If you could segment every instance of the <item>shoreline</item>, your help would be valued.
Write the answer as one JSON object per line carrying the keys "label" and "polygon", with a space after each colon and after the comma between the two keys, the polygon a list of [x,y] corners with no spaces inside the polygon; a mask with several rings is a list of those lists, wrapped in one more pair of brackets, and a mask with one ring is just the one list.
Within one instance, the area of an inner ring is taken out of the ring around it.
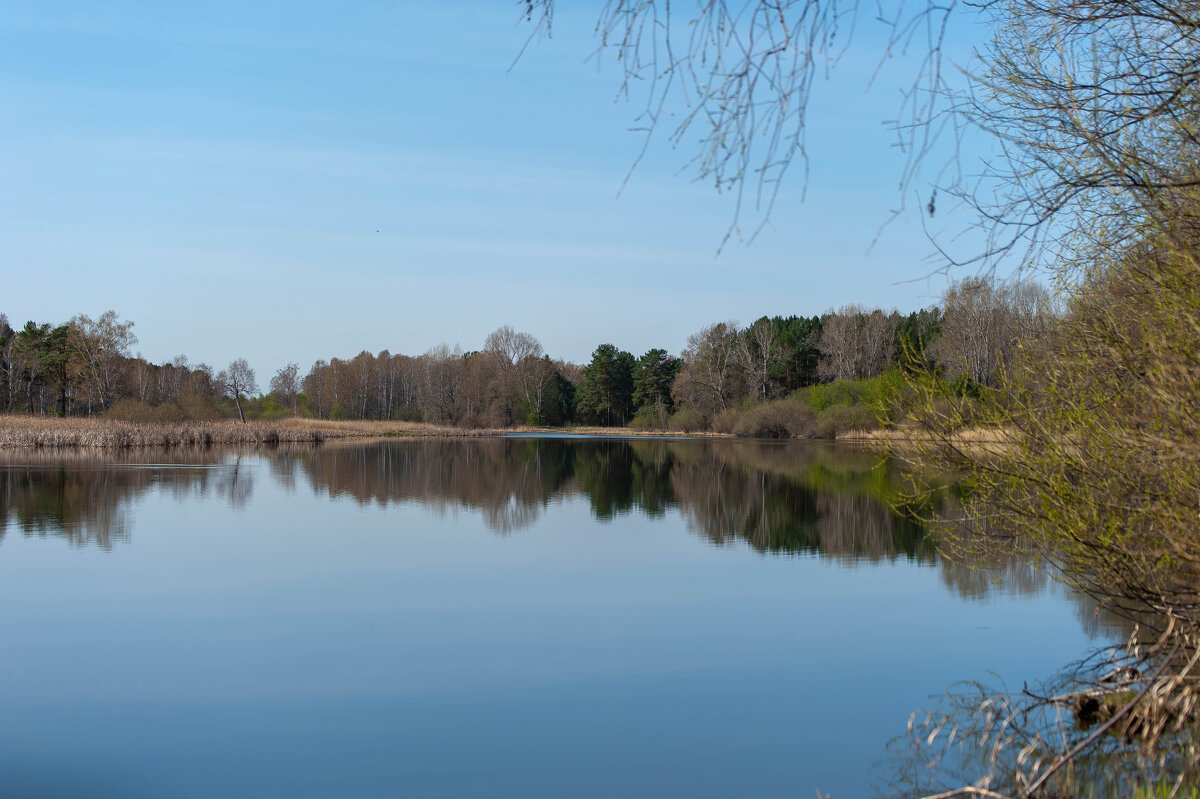
{"label": "shoreline", "polygon": [[170,423],[140,423],[96,418],[68,418],[7,415],[0,417],[0,449],[98,448],[103,449],[200,447],[234,445],[274,445],[282,443],[320,443],[337,440],[440,437],[458,438],[520,436],[589,436],[619,438],[733,438],[728,434],[705,432],[689,433],[628,428],[582,427],[551,428],[524,426],[509,428],[467,428],[412,422],[360,421],[337,421],[294,418],[270,421],[249,421],[225,420]]}
{"label": "shoreline", "polygon": [[[283,443],[310,443],[391,438],[565,437],[717,439],[736,439],[732,434],[707,431],[684,432],[622,427],[577,426],[557,427],[467,428],[416,422],[328,420],[297,418],[268,421],[223,420],[167,423],[145,423],[103,419],[99,417],[69,418],[11,415],[0,415],[0,449],[96,448],[105,449],[200,447],[235,445],[275,445]],[[838,435],[835,441],[859,446],[889,448],[915,445],[922,437],[914,431],[876,430],[872,431],[848,431]],[[741,440],[814,440],[818,439],[746,439]]]}

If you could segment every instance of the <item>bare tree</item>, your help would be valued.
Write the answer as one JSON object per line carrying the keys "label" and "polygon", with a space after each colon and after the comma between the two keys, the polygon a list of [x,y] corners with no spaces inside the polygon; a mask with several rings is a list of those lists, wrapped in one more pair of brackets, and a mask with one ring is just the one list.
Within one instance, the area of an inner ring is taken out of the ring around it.
{"label": "bare tree", "polygon": [[363,350],[346,364],[347,388],[347,398],[349,402],[349,412],[359,419],[367,419],[372,410],[370,406],[373,399],[376,367],[376,362],[374,357],[369,351]]}
{"label": "bare tree", "polygon": [[545,417],[545,402],[546,394],[554,379],[555,370],[547,355],[540,358],[531,358],[524,362],[522,378],[525,389],[527,402],[532,410],[534,418],[537,423],[542,423]]}
{"label": "bare tree", "polygon": [[187,375],[186,384],[183,389],[185,393],[208,398],[219,398],[222,394],[222,390],[217,383],[213,367],[203,362],[196,365]]}
{"label": "bare tree", "polygon": [[461,418],[460,412],[459,391],[463,367],[463,355],[457,347],[453,350],[443,344],[426,352],[420,359],[421,363],[417,396],[424,416],[428,421],[443,422],[454,422]]}
{"label": "bare tree", "polygon": [[328,408],[324,403],[324,385],[328,363],[322,359],[315,362],[303,381],[304,392],[315,407],[316,413],[319,418],[323,417]]}
{"label": "bare tree", "polygon": [[[879,55],[880,66],[897,50],[918,53],[910,87],[893,119],[898,142],[912,158],[901,180],[906,189],[937,135],[937,125],[924,125],[949,106],[942,65],[942,40],[958,0],[900,0],[859,4],[858,0],[707,0],[680,10],[668,0],[612,0],[601,5],[596,27],[601,54],[610,50],[624,75],[620,90],[623,96],[641,95],[645,102],[637,122],[646,135],[645,146],[662,124],[672,145],[699,143],[688,164],[699,178],[735,195],[736,211],[725,237],[743,237],[740,218],[747,200],[761,220],[750,236],[766,225],[774,199],[796,158],[807,175],[806,120],[809,100],[815,85],[840,59],[861,17],[882,25],[888,39]],[[550,32],[555,0],[525,0],[524,16],[536,25],[535,32]]]}
{"label": "bare tree", "polygon": [[770,381],[769,372],[778,363],[782,355],[782,349],[775,327],[768,318],[762,317],[739,335],[739,357],[756,397],[761,400],[767,399]]}
{"label": "bare tree", "polygon": [[95,320],[85,315],[78,315],[69,322],[68,342],[73,352],[73,372],[89,384],[101,409],[106,409],[116,395],[130,349],[137,343],[137,337],[132,333],[133,321],[122,322],[115,311],[109,310]]}
{"label": "bare tree", "polygon": [[151,364],[139,353],[128,366],[132,385],[131,386],[136,397],[141,403],[150,403],[156,399],[153,394],[157,385],[156,374],[157,368]]}
{"label": "bare tree", "polygon": [[503,423],[510,424],[516,421],[515,407],[522,402],[528,408],[534,408],[535,414],[540,415],[540,400],[549,377],[541,362],[544,351],[539,341],[530,334],[517,331],[507,325],[499,328],[489,335],[485,341],[484,352],[494,354],[500,367],[493,390],[494,400],[503,411]]}
{"label": "bare tree", "polygon": [[982,277],[974,277],[952,284],[943,296],[942,303],[944,313],[940,337],[931,347],[932,353],[943,365],[949,377],[964,376],[981,385],[994,386],[998,384],[1003,365],[1010,360],[1020,340],[1034,338],[1043,331],[1052,313],[1050,293],[1042,286],[1030,280],[1001,283]]}
{"label": "bare tree", "polygon": [[185,355],[179,354],[171,362],[162,366],[158,371],[158,384],[157,388],[160,400],[169,401],[177,398],[181,393],[184,375],[188,372],[188,360]]}
{"label": "bare tree", "polygon": [[706,416],[712,416],[731,407],[734,401],[744,393],[744,380],[739,358],[740,340],[737,323],[730,321],[708,326],[690,336],[682,356],[684,362],[673,391],[678,398]]}
{"label": "bare tree", "polygon": [[298,363],[292,362],[277,371],[270,383],[270,393],[278,397],[283,404],[291,409],[295,414],[295,399],[300,387]]}
{"label": "bare tree", "polygon": [[895,332],[899,320],[896,314],[885,315],[880,309],[869,311],[859,305],[848,305],[831,314],[825,319],[818,345],[821,357],[818,367],[818,375],[824,380],[844,380],[869,378],[879,375],[893,361]]}
{"label": "bare tree", "polygon": [[505,325],[492,332],[485,341],[484,350],[500,354],[510,365],[515,366],[528,358],[539,358],[543,353],[542,347],[536,338],[527,333],[515,331],[512,327]]}
{"label": "bare tree", "polygon": [[17,385],[17,377],[18,371],[12,357],[16,347],[15,331],[11,329],[5,316],[0,315],[0,375],[4,393],[3,407],[5,411],[11,411],[15,400]]}
{"label": "bare tree", "polygon": [[245,359],[238,359],[230,363],[227,369],[222,371],[217,375],[216,382],[223,390],[225,395],[234,399],[241,421],[245,423],[245,417],[241,401],[242,395],[257,392],[257,387],[255,374]]}

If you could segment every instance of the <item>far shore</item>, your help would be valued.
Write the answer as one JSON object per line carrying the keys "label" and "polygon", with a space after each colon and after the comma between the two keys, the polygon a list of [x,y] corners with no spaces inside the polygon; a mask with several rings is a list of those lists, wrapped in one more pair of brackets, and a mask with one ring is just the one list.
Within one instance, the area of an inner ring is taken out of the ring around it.
{"label": "far shore", "polygon": [[83,447],[87,448],[182,447],[226,445],[270,445],[282,443],[318,443],[335,440],[383,438],[462,437],[491,437],[518,434],[566,434],[617,437],[681,437],[730,438],[728,434],[705,432],[692,433],[625,428],[584,426],[564,428],[521,426],[509,428],[468,428],[402,421],[337,421],[297,418],[243,423],[237,420],[193,421],[173,423],[148,423],[111,420],[100,417],[80,418],[43,417],[23,415],[0,415],[0,449]]}
{"label": "far shore", "polygon": [[[673,437],[678,438],[731,439],[732,434],[703,431],[669,431],[639,428],[587,426],[553,427],[468,428],[405,421],[337,421],[302,418],[242,422],[235,420],[196,421],[172,423],[127,422],[100,417],[80,418],[44,417],[12,414],[0,416],[0,449],[33,448],[161,448],[230,445],[271,445],[283,443],[318,443],[337,440],[383,438],[468,437],[494,437],[526,434],[599,436],[617,438]],[[915,439],[914,431],[892,430],[849,431],[838,436],[836,440],[861,445],[883,447],[901,446]]]}

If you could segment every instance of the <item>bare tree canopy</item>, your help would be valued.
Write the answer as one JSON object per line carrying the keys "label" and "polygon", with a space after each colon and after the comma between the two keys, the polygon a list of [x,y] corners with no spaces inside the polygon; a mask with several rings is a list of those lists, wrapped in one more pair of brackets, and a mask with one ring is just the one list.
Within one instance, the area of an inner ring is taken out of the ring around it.
{"label": "bare tree canopy", "polygon": [[270,383],[270,393],[278,397],[283,404],[295,411],[295,399],[300,390],[299,365],[293,362],[277,371]]}
{"label": "bare tree canopy", "polygon": [[74,368],[76,373],[83,376],[93,392],[97,406],[101,409],[106,408],[112,401],[125,364],[125,359],[138,340],[132,329],[135,324],[131,321],[122,322],[116,311],[108,310],[95,320],[83,314],[75,316],[69,323],[68,342],[75,355]]}
{"label": "bare tree canopy", "polygon": [[501,355],[511,365],[517,365],[528,358],[540,358],[543,354],[542,346],[534,336],[524,332],[518,332],[507,324],[490,333],[485,342],[484,349]]}
{"label": "bare tree canopy", "polygon": [[682,355],[683,365],[676,380],[674,390],[678,400],[687,404],[708,417],[729,409],[736,397],[743,395],[744,375],[739,358],[741,337],[736,321],[730,321],[710,325],[688,337],[687,346]]}
{"label": "bare tree canopy", "polygon": [[[1166,194],[1198,185],[1194,152],[1200,100],[1195,84],[1200,70],[1200,12],[1194,4],[1159,0],[898,0],[888,3],[843,0],[702,0],[687,6],[662,0],[611,0],[603,5],[595,25],[600,58],[609,53],[623,72],[620,93],[644,102],[637,122],[649,137],[663,127],[673,146],[683,147],[696,176],[736,195],[736,208],[728,235],[743,236],[741,221],[747,199],[764,225],[783,180],[795,162],[807,164],[806,121],[814,84],[846,54],[848,41],[863,25],[881,25],[886,34],[878,65],[903,52],[915,56],[901,82],[908,86],[890,123],[908,160],[899,177],[901,205],[914,189],[929,197],[927,213],[934,215],[938,196],[948,197],[979,230],[950,248],[935,240],[945,265],[972,264],[980,268],[1038,265],[1065,272],[1086,262],[1094,242],[1108,247],[1131,240],[1127,222],[1145,215],[1161,222]],[[960,16],[976,37],[973,61],[954,65],[944,62],[948,25]],[[520,7],[536,33],[550,34],[556,0],[526,0]],[[961,160],[959,148],[967,140],[989,149]]]}
{"label": "bare tree canopy", "polygon": [[955,378],[961,375],[981,385],[994,386],[998,384],[1002,367],[1011,360],[1020,341],[1031,342],[1043,333],[1053,313],[1051,296],[1043,285],[1028,280],[1000,283],[981,277],[973,277],[954,283],[943,296],[943,317],[940,338],[931,346],[931,352],[942,363],[948,377]]}
{"label": "bare tree canopy", "polygon": [[874,377],[880,374],[893,362],[895,353],[894,343],[896,331],[900,321],[898,314],[885,315],[881,309],[869,311],[859,305],[847,305],[826,317],[818,345],[821,355],[818,371],[822,378],[828,380],[848,380]]}
{"label": "bare tree canopy", "polygon": [[[668,0],[609,0],[599,13],[596,30],[601,55],[609,51],[623,72],[619,93],[628,98],[637,95],[644,104],[636,122],[646,134],[646,145],[663,124],[672,146],[697,147],[687,162],[698,180],[711,182],[718,191],[734,193],[737,209],[725,237],[752,238],[767,222],[775,198],[796,159],[807,175],[806,135],[808,106],[815,85],[842,58],[857,25],[867,22],[884,26],[887,43],[878,55],[880,65],[895,51],[919,52],[909,89],[893,117],[900,144],[914,160],[903,177],[906,185],[915,172],[916,162],[929,145],[936,127],[919,124],[935,119],[949,92],[943,82],[942,49],[947,24],[959,0],[899,0],[883,3],[848,0],[703,0],[682,9]],[[555,0],[525,0],[523,12],[539,34],[551,34]],[[740,225],[746,202],[760,220],[747,235]]]}
{"label": "bare tree canopy", "polygon": [[242,395],[251,394],[257,392],[257,387],[255,373],[246,360],[242,358],[231,362],[228,368],[217,375],[216,380],[226,395],[234,399],[241,420],[244,424],[246,420],[241,401]]}

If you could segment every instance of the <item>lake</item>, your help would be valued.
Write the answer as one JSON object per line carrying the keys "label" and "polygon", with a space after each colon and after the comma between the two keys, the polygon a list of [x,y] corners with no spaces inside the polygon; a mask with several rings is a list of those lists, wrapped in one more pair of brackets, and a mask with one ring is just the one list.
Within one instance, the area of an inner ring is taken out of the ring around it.
{"label": "lake", "polygon": [[0,794],[6,797],[801,796],[859,797],[888,786],[887,742],[904,735],[910,714],[960,680],[1038,680],[1122,633],[1085,602],[1022,561],[976,570],[940,559],[919,522],[889,509],[904,488],[901,474],[881,457],[842,446],[809,443],[513,437],[396,441],[249,452],[0,453]]}

